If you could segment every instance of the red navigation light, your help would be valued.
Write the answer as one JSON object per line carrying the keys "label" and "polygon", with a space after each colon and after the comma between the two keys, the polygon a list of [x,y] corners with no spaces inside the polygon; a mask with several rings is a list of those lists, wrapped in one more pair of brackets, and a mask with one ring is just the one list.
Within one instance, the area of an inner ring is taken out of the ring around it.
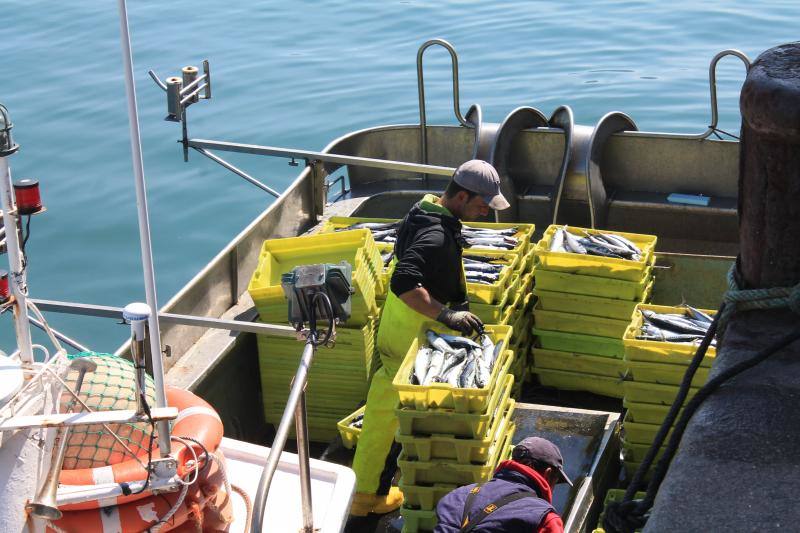
{"label": "red navigation light", "polygon": [[18,212],[22,215],[29,215],[38,213],[43,210],[39,189],[39,182],[35,179],[22,179],[13,184]]}
{"label": "red navigation light", "polygon": [[8,272],[4,270],[0,270],[0,303],[5,302],[9,299],[9,293]]}

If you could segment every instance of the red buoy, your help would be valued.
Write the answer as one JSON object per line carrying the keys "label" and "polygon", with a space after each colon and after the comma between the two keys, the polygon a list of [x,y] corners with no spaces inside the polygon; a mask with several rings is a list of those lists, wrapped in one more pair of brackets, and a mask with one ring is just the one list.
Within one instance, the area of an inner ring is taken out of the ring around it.
{"label": "red buoy", "polygon": [[0,302],[5,302],[9,297],[9,291],[8,272],[5,270],[0,270]]}
{"label": "red buoy", "polygon": [[42,210],[42,206],[39,188],[39,182],[35,179],[22,179],[13,184],[15,194],[15,198],[19,214],[26,215],[34,214]]}

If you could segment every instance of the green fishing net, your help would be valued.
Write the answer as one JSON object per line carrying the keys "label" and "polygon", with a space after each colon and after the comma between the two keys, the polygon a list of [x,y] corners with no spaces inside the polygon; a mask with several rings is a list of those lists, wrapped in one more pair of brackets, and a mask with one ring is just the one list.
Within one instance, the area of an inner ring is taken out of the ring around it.
{"label": "green fishing net", "polygon": [[[115,439],[102,424],[78,426],[69,428],[68,443],[63,465],[66,470],[101,467],[132,459],[131,452],[146,461],[150,441],[151,427],[149,421],[137,423],[107,423],[108,428],[118,436],[119,440]],[[111,354],[88,352],[69,355],[69,359],[84,357],[90,358],[98,365],[95,371],[86,373],[79,397],[93,411],[137,409],[135,370],[132,362]],[[151,408],[155,406],[155,393],[152,378],[148,375],[146,379],[146,393],[147,403]],[[74,400],[68,392],[63,392],[61,398],[61,412],[65,412],[68,405]],[[70,369],[65,380],[73,389],[79,372]],[[83,410],[82,406],[76,402],[72,409],[77,412]]]}

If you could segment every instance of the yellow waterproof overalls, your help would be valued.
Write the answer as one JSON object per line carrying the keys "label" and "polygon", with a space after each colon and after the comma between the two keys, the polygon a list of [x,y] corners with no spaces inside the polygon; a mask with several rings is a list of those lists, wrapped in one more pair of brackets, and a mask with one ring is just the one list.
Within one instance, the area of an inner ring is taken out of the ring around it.
{"label": "yellow waterproof overalls", "polygon": [[[357,480],[356,493],[375,494],[379,487],[381,478],[398,426],[398,422],[394,411],[399,403],[399,396],[392,386],[392,382],[423,323],[432,321],[431,319],[413,310],[389,289],[381,317],[377,335],[377,344],[381,365],[373,376],[368,394],[361,434],[359,438],[352,467],[355,472]],[[432,205],[439,199],[429,193],[422,199]],[[462,286],[466,286],[463,269],[461,269]],[[448,213],[447,209],[439,208]]]}

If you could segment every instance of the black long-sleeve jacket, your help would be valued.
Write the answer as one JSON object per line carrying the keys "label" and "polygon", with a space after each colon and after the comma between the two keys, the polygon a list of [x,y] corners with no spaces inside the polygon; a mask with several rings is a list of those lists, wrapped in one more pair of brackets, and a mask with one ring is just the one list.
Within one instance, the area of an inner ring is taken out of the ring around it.
{"label": "black long-sleeve jacket", "polygon": [[397,262],[390,283],[391,290],[398,296],[419,286],[424,287],[434,299],[443,304],[461,304],[466,301],[466,289],[463,275],[461,222],[443,207],[435,203],[436,198],[432,195],[427,195],[421,201],[414,205],[399,226],[394,251]]}

